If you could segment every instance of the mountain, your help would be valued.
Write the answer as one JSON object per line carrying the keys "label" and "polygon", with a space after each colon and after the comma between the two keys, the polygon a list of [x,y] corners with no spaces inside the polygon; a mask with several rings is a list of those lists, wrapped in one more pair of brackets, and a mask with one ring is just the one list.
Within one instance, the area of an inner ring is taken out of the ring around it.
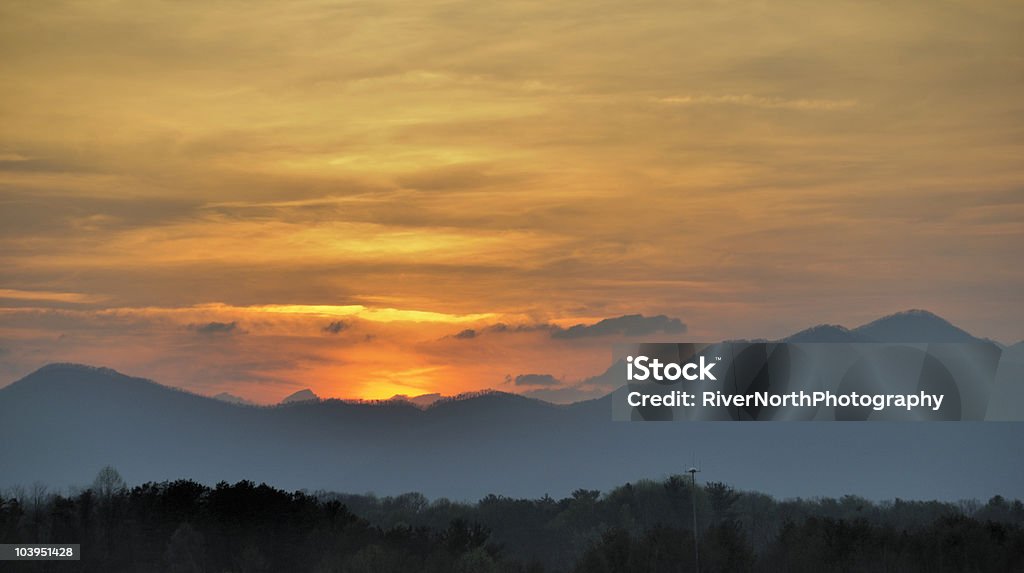
{"label": "mountain", "polygon": [[928,311],[915,309],[897,313],[879,319],[854,329],[852,332],[868,341],[901,343],[906,342],[976,342],[982,340],[953,325],[944,319]]}
{"label": "mountain", "polygon": [[313,401],[319,401],[320,399],[313,391],[307,388],[295,392],[282,399],[280,403],[283,404],[289,404]]}
{"label": "mountain", "polygon": [[784,342],[835,343],[871,342],[884,343],[922,343],[993,342],[986,339],[980,339],[957,327],[941,317],[925,310],[913,309],[886,316],[851,330],[839,325],[823,324],[803,330],[783,339]]}
{"label": "mountain", "polygon": [[397,394],[390,398],[391,401],[405,401],[421,407],[427,407],[445,398],[444,396],[439,393],[429,393],[410,397],[410,396],[402,394]]}
{"label": "mountain", "polygon": [[802,343],[806,342],[819,343],[842,343],[863,342],[865,341],[862,336],[842,326],[825,324],[809,328],[796,333],[784,339],[783,342]]}
{"label": "mountain", "polygon": [[222,392],[211,397],[212,398],[229,403],[237,404],[242,405],[254,405],[256,404],[244,398],[231,394],[227,392]]}
{"label": "mountain", "polygon": [[[659,478],[683,471],[691,458],[701,460],[706,480],[724,481],[742,489],[757,489],[782,497],[838,496],[852,493],[874,498],[987,498],[997,493],[1009,497],[1024,497],[1024,463],[1019,444],[1019,423],[909,423],[821,424],[775,423],[632,423],[611,421],[611,396],[562,406],[511,394],[484,392],[439,401],[425,410],[407,402],[353,403],[336,400],[309,401],[263,408],[241,406],[171,388],[106,369],[54,363],[0,389],[0,487],[42,481],[53,487],[88,485],[101,467],[113,464],[131,484],[188,477],[209,484],[247,479],[289,489],[375,492],[386,496],[414,490],[434,498],[477,499],[490,493],[519,497],[565,496],[577,488],[602,489],[643,478]],[[971,479],[933,479],[971,466]]]}

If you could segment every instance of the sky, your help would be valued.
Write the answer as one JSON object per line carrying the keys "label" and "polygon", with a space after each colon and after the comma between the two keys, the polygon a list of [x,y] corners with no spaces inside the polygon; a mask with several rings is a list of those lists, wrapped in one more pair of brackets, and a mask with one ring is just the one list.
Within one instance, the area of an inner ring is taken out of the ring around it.
{"label": "sky", "polygon": [[223,391],[269,403],[305,386],[324,396],[367,398],[498,389],[564,401],[601,394],[585,382],[608,366],[616,340],[708,341],[744,337],[780,337],[821,322],[855,326],[895,311],[923,307],[976,334],[1009,343],[1024,339],[1024,12],[1018,3],[981,1],[891,2],[576,1],[161,2],[129,1],[0,3],[0,386],[54,360],[103,365],[209,395]]}

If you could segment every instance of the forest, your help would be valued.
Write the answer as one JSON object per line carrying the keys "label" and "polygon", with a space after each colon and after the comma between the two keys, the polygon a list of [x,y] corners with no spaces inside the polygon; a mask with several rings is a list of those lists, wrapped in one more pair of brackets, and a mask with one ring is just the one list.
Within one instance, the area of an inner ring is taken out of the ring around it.
{"label": "forest", "polygon": [[95,571],[238,572],[304,571],[319,572],[568,572],[811,571],[1024,571],[1024,503],[996,496],[985,502],[893,501],[875,502],[858,497],[777,500],[763,493],[740,491],[718,482],[692,484],[688,475],[628,483],[609,491],[579,489],[566,498],[515,499],[492,494],[474,503],[429,498],[417,493],[385,497],[327,492],[287,491],[248,481],[207,486],[188,479],[129,487],[114,468],[104,468],[89,487],[63,493],[51,492],[44,484],[10,488],[0,493],[0,543],[81,543],[81,561],[6,563],[12,571]]}

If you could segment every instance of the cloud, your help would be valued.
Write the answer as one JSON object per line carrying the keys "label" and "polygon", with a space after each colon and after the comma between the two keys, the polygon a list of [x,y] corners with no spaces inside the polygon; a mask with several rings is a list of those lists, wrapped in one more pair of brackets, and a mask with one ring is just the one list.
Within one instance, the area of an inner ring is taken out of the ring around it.
{"label": "cloud", "polygon": [[190,325],[190,328],[201,334],[229,334],[235,332],[237,328],[237,322],[234,321],[230,322],[211,322],[200,325]]}
{"label": "cloud", "polygon": [[848,110],[856,107],[859,102],[849,99],[819,99],[797,98],[790,99],[758,96],[747,94],[728,94],[724,95],[700,95],[674,96],[658,98],[658,102],[671,105],[736,105],[768,109],[784,109],[808,111],[825,111]]}
{"label": "cloud", "polygon": [[451,337],[455,339],[467,340],[474,339],[484,334],[493,333],[500,335],[514,333],[534,333],[538,330],[555,330],[559,327],[555,324],[549,324],[545,322],[541,322],[529,324],[509,324],[505,322],[497,322],[481,328],[467,328]]}
{"label": "cloud", "polygon": [[551,338],[562,339],[573,339],[591,337],[616,335],[633,336],[640,336],[657,333],[677,334],[686,332],[687,326],[678,319],[662,315],[647,317],[637,314],[605,319],[590,325],[578,324],[567,329],[552,330]]}
{"label": "cloud", "polygon": [[502,333],[513,332],[517,333],[524,332],[547,331],[556,330],[560,328],[556,325],[545,323],[510,325],[503,323],[498,323],[491,326],[487,329],[490,332]]}
{"label": "cloud", "polygon": [[556,378],[549,374],[522,374],[515,377],[514,384],[518,386],[552,386],[557,385],[561,382]]}
{"label": "cloud", "polygon": [[620,360],[613,364],[601,374],[584,379],[575,384],[539,387],[523,391],[522,395],[554,403],[570,403],[602,397],[612,392],[621,385],[626,375],[626,363]]}
{"label": "cloud", "polygon": [[506,323],[496,323],[485,327],[474,329],[465,329],[455,334],[450,335],[451,338],[467,340],[476,338],[486,333],[514,333],[533,332],[541,330],[549,331],[559,329],[556,325],[544,323],[528,324],[510,325]]}
{"label": "cloud", "polygon": [[[357,344],[369,327],[381,337],[359,365],[316,366],[325,385],[342,379],[350,392],[384,393],[396,345],[422,363],[447,365],[436,374],[436,389],[455,393],[511,372],[555,372],[566,381],[594,374],[582,356],[605,358],[602,318],[652,311],[683,317],[703,337],[780,336],[816,322],[857,322],[883,309],[927,305],[1004,340],[1022,338],[1024,269],[1017,264],[1024,204],[1018,118],[1023,111],[1018,4],[1011,2],[776,3],[739,10],[730,2],[650,2],[609,4],[594,18],[575,3],[478,3],[456,11],[447,2],[303,4],[283,19],[277,2],[246,2],[246,18],[228,3],[54,3],[42,19],[29,2],[11,6],[0,20],[10,89],[0,90],[0,108],[20,110],[6,118],[0,160],[0,287],[52,291],[60,301],[19,293],[0,301],[0,323],[15,357],[44,355],[58,334],[70,333],[60,348],[88,358],[100,351],[127,362],[149,355],[119,340],[128,327],[140,348],[151,334],[203,339],[186,325],[238,321],[237,336],[220,335],[258,358],[270,351],[340,357],[340,344]],[[102,294],[114,310],[97,318],[61,313],[13,314],[32,300],[80,311],[66,293]],[[160,375],[182,381],[193,363],[174,357]],[[423,345],[470,328],[477,339]],[[340,319],[352,327],[334,337],[321,328]],[[717,41],[743,29],[741,44]],[[53,130],[54,117],[74,117]]]}
{"label": "cloud", "polygon": [[482,329],[466,329],[451,336],[458,339],[473,339],[484,333],[523,333],[543,331],[549,332],[552,339],[573,339],[606,336],[641,336],[658,333],[677,334],[687,332],[687,326],[680,319],[661,315],[649,317],[637,314],[604,319],[594,324],[579,324],[566,328],[550,323],[533,323],[513,325],[505,323],[497,323]]}
{"label": "cloud", "polygon": [[340,321],[334,321],[325,326],[322,330],[327,333],[332,334],[338,334],[343,331],[349,328],[349,326],[346,322],[338,320]]}
{"label": "cloud", "polygon": [[36,291],[13,289],[0,289],[0,299],[54,302],[77,303],[91,303],[104,300],[103,297],[79,293],[66,292]]}

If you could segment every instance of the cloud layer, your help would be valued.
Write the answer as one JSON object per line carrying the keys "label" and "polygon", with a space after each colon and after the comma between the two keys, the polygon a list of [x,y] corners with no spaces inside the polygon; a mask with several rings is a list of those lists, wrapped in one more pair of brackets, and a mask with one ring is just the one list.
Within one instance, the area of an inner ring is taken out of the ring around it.
{"label": "cloud layer", "polygon": [[558,379],[549,374],[522,374],[515,377],[514,384],[518,386],[556,386],[560,383]]}
{"label": "cloud layer", "polygon": [[[1018,263],[1024,239],[1024,137],[1024,60],[1020,58],[1024,11],[1011,1],[767,3],[641,1],[618,4],[448,1],[177,3],[129,2],[4,3],[0,8],[4,120],[0,124],[0,345],[7,349],[0,373],[11,378],[52,359],[75,357],[197,387],[224,379],[224,389],[248,396],[243,384],[313,387],[323,395],[445,394],[501,384],[510,372],[555,372],[565,387],[599,372],[613,337],[774,338],[816,323],[859,323],[901,308],[926,307],[975,332],[1007,341],[1024,339],[1024,267]],[[233,328],[199,335],[216,322]]]}
{"label": "cloud layer", "polygon": [[552,338],[569,339],[602,336],[622,335],[632,337],[658,333],[669,334],[681,334],[686,332],[687,326],[678,319],[660,315],[649,317],[636,314],[601,320],[593,325],[578,324],[565,329],[554,330],[551,334]]}

